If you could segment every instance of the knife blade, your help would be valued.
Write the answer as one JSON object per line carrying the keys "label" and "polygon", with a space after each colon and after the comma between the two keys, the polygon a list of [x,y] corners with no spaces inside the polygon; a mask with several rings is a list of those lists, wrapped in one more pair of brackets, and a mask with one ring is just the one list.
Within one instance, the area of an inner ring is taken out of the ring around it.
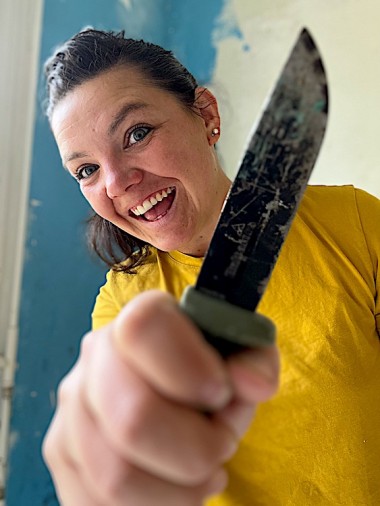
{"label": "knife blade", "polygon": [[235,179],[230,189],[195,286],[187,287],[181,299],[180,306],[202,330],[207,340],[225,356],[247,347],[271,345],[275,339],[275,327],[272,321],[255,310],[264,293],[276,262],[297,210],[319,152],[326,128],[328,112],[328,91],[326,74],[320,54],[308,30],[303,28],[298,38],[253,131]]}

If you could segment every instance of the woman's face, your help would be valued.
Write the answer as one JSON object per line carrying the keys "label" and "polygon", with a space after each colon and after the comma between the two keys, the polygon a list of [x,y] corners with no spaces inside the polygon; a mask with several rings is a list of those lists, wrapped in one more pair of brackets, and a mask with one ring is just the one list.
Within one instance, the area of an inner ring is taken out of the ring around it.
{"label": "woman's face", "polygon": [[219,117],[216,102],[207,90],[201,97],[209,105],[199,108],[199,115],[184,107],[172,94],[150,84],[136,70],[118,67],[84,83],[70,92],[57,104],[52,117],[52,127],[64,165],[78,181],[82,192],[96,213],[130,234],[164,251],[177,250],[196,256],[204,255],[218,219],[222,205],[230,184],[217,162],[214,147],[217,137],[211,135],[213,128],[219,127]]}

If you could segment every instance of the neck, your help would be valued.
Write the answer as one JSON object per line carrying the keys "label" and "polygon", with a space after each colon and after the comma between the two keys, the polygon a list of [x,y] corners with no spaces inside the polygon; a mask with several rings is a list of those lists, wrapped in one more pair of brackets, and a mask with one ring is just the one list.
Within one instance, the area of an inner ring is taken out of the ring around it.
{"label": "neck", "polygon": [[190,256],[197,257],[201,257],[205,256],[210,244],[215,230],[219,221],[220,216],[225,203],[227,198],[228,192],[231,186],[231,182],[223,172],[223,179],[220,192],[220,198],[215,200],[219,203],[215,205],[215,212],[208,221],[206,230],[201,234],[193,241],[191,249],[186,248],[187,251],[185,251],[180,248],[179,251]]}

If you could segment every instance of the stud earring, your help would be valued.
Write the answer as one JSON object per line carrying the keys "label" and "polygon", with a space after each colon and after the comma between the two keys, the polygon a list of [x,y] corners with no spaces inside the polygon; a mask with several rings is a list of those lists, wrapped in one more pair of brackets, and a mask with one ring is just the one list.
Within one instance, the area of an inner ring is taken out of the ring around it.
{"label": "stud earring", "polygon": [[218,128],[215,128],[212,130],[212,134],[210,135],[214,136],[218,134],[219,134],[219,130]]}

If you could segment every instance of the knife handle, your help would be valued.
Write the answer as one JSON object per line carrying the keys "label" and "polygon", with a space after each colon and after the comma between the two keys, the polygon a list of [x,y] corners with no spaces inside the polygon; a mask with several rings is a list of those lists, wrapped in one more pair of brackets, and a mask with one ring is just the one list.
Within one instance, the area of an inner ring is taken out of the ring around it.
{"label": "knife handle", "polygon": [[275,342],[276,332],[275,326],[270,319],[258,313],[244,309],[226,302],[207,295],[199,291],[192,286],[188,286],[183,293],[180,303],[181,308],[197,325],[202,331],[207,341],[218,350],[221,355],[225,357],[248,348],[267,346],[271,345]]}

